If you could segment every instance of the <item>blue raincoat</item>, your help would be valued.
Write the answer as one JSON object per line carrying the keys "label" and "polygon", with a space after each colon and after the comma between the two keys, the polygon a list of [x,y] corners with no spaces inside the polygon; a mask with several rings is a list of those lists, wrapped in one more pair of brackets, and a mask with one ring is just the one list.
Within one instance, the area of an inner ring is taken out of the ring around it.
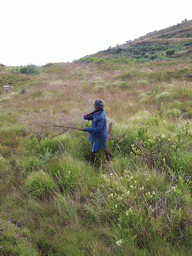
{"label": "blue raincoat", "polygon": [[101,110],[101,111],[94,113],[88,116],[88,118],[83,118],[87,120],[92,120],[92,127],[90,128],[86,128],[86,131],[90,133],[89,140],[89,142],[94,143],[92,142],[97,142],[103,144],[105,144],[107,140],[107,126],[106,115],[104,110]]}

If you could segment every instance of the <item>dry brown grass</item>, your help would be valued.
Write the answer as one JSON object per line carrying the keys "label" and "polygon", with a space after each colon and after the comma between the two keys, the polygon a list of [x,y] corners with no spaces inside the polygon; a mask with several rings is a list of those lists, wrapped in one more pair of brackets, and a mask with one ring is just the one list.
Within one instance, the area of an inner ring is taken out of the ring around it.
{"label": "dry brown grass", "polygon": [[[191,65],[182,61],[178,61],[177,66],[175,61],[168,62],[155,62],[143,64],[119,64],[117,65],[113,64],[106,66],[106,64],[101,65],[93,64],[69,64],[63,63],[53,64],[43,68],[43,73],[39,76],[29,76],[32,80],[32,84],[26,87],[26,94],[20,94],[20,87],[16,87],[7,95],[1,95],[1,112],[8,123],[11,115],[16,117],[17,124],[19,124],[22,116],[30,118],[30,113],[47,113],[51,111],[55,114],[63,113],[73,117],[74,113],[79,113],[83,118],[83,113],[93,110],[93,104],[95,100],[99,98],[105,102],[105,108],[108,118],[117,122],[122,122],[132,117],[143,109],[155,113],[159,108],[159,104],[155,100],[156,95],[164,91],[168,91],[172,94],[176,95],[176,91],[186,88],[186,92],[183,92],[182,97],[178,94],[174,100],[177,99],[182,102],[189,98],[188,93],[192,85],[192,81],[184,79],[172,79],[168,82],[164,81],[151,82],[145,74],[156,72],[174,72],[187,67],[190,74],[191,70]],[[123,81],[129,86],[121,89],[118,85]],[[123,78],[127,71],[134,75],[131,77]]]}

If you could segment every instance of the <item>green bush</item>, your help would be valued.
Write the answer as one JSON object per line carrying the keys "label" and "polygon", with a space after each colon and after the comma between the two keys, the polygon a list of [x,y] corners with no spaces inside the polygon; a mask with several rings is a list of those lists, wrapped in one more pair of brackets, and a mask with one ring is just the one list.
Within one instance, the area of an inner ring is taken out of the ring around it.
{"label": "green bush", "polygon": [[41,68],[33,64],[32,64],[25,66],[21,66],[13,67],[11,70],[12,73],[15,74],[20,74],[18,73],[25,74],[30,75],[30,74],[34,75],[33,74],[37,75],[41,73]]}
{"label": "green bush", "polygon": [[19,69],[19,73],[26,74],[33,74],[37,75],[41,73],[41,71],[40,67],[37,66],[33,64],[29,64],[31,65],[24,66],[20,66]]}
{"label": "green bush", "polygon": [[105,63],[105,59],[103,58],[97,57],[93,57],[89,56],[91,57],[84,57],[80,59],[77,61],[74,62],[79,63],[95,63],[100,64]]}
{"label": "green bush", "polygon": [[175,50],[174,49],[170,49],[166,51],[166,55],[169,56],[174,55],[175,54]]}
{"label": "green bush", "polygon": [[149,58],[152,60],[153,60],[157,59],[157,55],[155,54],[152,55],[151,54]]}

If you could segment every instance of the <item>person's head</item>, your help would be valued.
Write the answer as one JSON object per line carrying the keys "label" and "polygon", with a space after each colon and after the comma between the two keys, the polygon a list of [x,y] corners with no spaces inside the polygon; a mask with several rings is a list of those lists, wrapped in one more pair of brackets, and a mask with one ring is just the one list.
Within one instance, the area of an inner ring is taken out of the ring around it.
{"label": "person's head", "polygon": [[94,104],[95,108],[95,110],[103,110],[104,106],[104,103],[100,100],[96,100]]}

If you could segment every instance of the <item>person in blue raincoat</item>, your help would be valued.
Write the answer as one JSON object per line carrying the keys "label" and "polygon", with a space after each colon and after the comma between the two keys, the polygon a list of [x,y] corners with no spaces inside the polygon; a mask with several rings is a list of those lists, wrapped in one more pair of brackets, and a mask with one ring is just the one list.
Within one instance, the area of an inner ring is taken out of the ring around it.
{"label": "person in blue raincoat", "polygon": [[109,151],[106,146],[107,138],[107,124],[106,115],[104,109],[104,105],[102,101],[100,100],[96,100],[94,104],[95,108],[95,111],[90,114],[85,114],[84,117],[85,120],[92,120],[92,124],[91,128],[89,128],[83,127],[82,130],[86,132],[89,132],[90,136],[89,137],[89,141],[91,144],[91,154],[90,159],[93,164],[95,160],[96,152],[101,148],[101,146],[104,151],[108,161],[110,160],[111,156]]}

